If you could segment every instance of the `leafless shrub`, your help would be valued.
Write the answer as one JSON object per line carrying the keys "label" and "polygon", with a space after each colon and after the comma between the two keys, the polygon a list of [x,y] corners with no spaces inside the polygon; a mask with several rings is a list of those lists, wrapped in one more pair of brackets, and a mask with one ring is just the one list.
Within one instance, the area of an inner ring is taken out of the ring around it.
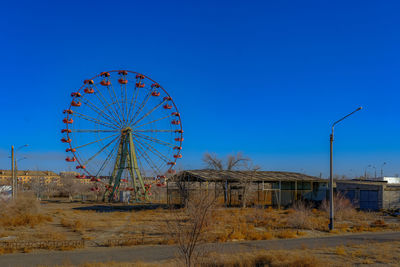
{"label": "leafless shrub", "polygon": [[74,177],[76,176],[68,175],[70,176],[65,176],[61,178],[61,190],[63,194],[68,195],[70,201],[72,201],[75,197],[79,195],[81,198],[81,200],[84,200],[84,197],[93,193],[89,189],[94,185],[88,184],[84,184],[79,180]]}
{"label": "leafless shrub", "polygon": [[311,220],[313,215],[312,212],[312,206],[309,204],[303,201],[298,201],[294,203],[292,207],[295,212],[290,213],[288,216],[287,223],[289,227],[300,229],[309,229],[313,230],[314,226],[312,220]]}
{"label": "leafless shrub", "polygon": [[242,189],[242,198],[241,205],[244,209],[250,201],[253,199],[256,192],[254,187],[252,188],[254,177],[256,173],[260,168],[260,167],[256,165],[254,167],[251,161],[247,160],[246,165],[246,169],[251,173],[249,174],[251,175],[245,176],[240,180],[239,185]]}
{"label": "leafless shrub", "polygon": [[35,197],[28,193],[20,194],[17,199],[7,202],[1,203],[2,208],[0,211],[0,225],[6,227],[29,226],[33,228],[37,225],[47,221],[52,221],[51,217],[44,215],[39,212],[39,202],[35,198]]}
{"label": "leafless shrub", "polygon": [[207,230],[211,223],[211,210],[215,203],[215,199],[213,195],[205,192],[201,194],[193,194],[187,201],[187,203],[183,209],[179,210],[173,211],[173,217],[166,219],[166,224],[168,229],[169,237],[178,245],[179,253],[184,264],[189,267],[194,266],[196,261],[204,252],[199,249],[199,245],[205,241],[205,237]]}
{"label": "leafless shrub", "polygon": [[[334,209],[335,217],[342,219],[347,218],[351,218],[351,217],[356,211],[350,200],[343,195],[343,194],[339,192],[334,195]],[[330,204],[329,200],[324,200],[321,204],[320,209],[328,213],[330,209]]]}

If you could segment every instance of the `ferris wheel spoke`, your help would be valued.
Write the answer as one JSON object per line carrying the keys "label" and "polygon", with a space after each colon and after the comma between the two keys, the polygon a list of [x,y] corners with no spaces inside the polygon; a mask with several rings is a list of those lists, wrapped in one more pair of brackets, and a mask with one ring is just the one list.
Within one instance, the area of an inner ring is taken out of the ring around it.
{"label": "ferris wheel spoke", "polygon": [[[121,83],[121,92],[124,92],[124,100],[126,100],[122,103],[123,109],[123,117],[125,117],[125,121],[127,121],[127,86],[125,83],[124,87]],[[122,96],[121,97],[122,99]]]}
{"label": "ferris wheel spoke", "polygon": [[96,157],[108,147],[114,142],[117,140],[118,140],[119,136],[118,136],[115,138],[107,144],[97,152],[85,162],[84,163],[83,165],[86,165],[92,160]]}
{"label": "ferris wheel spoke", "polygon": [[114,134],[110,136],[100,139],[96,140],[86,144],[79,146],[75,147],[75,149],[77,149],[93,144],[107,139],[115,136],[120,134],[121,133],[117,133],[115,134]]}
{"label": "ferris wheel spoke", "polygon": [[[120,127],[120,125],[115,123],[116,121],[112,118],[106,113],[102,110],[100,109],[92,103],[86,98],[82,97],[86,102],[87,100],[86,104],[84,101],[82,102],[94,111],[101,116],[110,123],[117,127]],[[104,115],[108,116],[109,118],[104,117]]]}
{"label": "ferris wheel spoke", "polygon": [[87,115],[81,114],[83,113],[74,112],[73,115],[78,117],[95,123],[98,124],[102,125],[106,127],[115,129],[117,128],[113,125],[103,121],[101,121],[95,118],[93,118]]}
{"label": "ferris wheel spoke", "polygon": [[119,132],[119,130],[106,130],[90,129],[71,129],[71,132],[82,133],[90,133],[107,132]]}
{"label": "ferris wheel spoke", "polygon": [[110,152],[101,166],[99,170],[96,175],[96,177],[102,172],[107,165],[106,165],[108,161],[112,158],[114,152],[118,146],[119,144],[119,142],[115,142],[117,143],[115,144]]}
{"label": "ferris wheel spoke", "polygon": [[159,132],[171,132],[169,133],[177,131],[175,130],[158,130],[148,129],[146,130],[136,130],[133,132],[139,132],[141,133],[150,132],[154,133]]}
{"label": "ferris wheel spoke", "polygon": [[134,130],[138,128],[140,128],[146,125],[150,124],[163,120],[172,116],[173,115],[169,115],[152,121],[146,123],[135,127],[131,129],[133,129]]}
{"label": "ferris wheel spoke", "polygon": [[140,113],[146,104],[149,99],[151,95],[151,91],[150,89],[146,97],[142,102],[140,105],[139,109],[138,109],[133,117],[129,120],[129,124],[131,124]]}
{"label": "ferris wheel spoke", "polygon": [[135,121],[132,125],[132,127],[134,126],[148,116],[153,112],[159,107],[167,101],[165,100],[164,100],[161,102],[145,114],[139,119]]}
{"label": "ferris wheel spoke", "polygon": [[[120,118],[119,118],[117,113],[111,108],[111,106],[101,92],[101,90],[98,90],[95,84],[94,86],[96,90],[95,93],[96,96],[102,104],[107,111],[119,125],[123,123],[122,122]],[[104,102],[99,98],[101,97],[105,102]],[[107,108],[110,107],[110,109]]]}
{"label": "ferris wheel spoke", "polygon": [[[106,87],[111,87],[112,90],[116,101],[119,108],[120,113],[122,110],[119,102],[115,91],[113,87],[111,81],[109,86]],[[123,124],[127,123],[126,122],[124,118],[123,114],[121,114],[122,118],[122,119]],[[116,107],[114,106],[118,115],[118,117],[120,117],[119,114],[120,115]]]}
{"label": "ferris wheel spoke", "polygon": [[135,133],[132,134],[136,136],[139,138],[145,139],[149,141],[155,142],[165,146],[168,146],[174,148],[175,146],[175,145],[168,142],[167,142],[157,139],[156,138],[141,134]]}
{"label": "ferris wheel spoke", "polygon": [[132,112],[133,114],[136,105],[137,97],[139,93],[139,88],[135,85],[133,96],[134,94],[134,97],[132,97],[129,107],[128,113],[127,117],[130,118],[131,114]]}
{"label": "ferris wheel spoke", "polygon": [[[145,176],[145,170],[142,163],[141,157],[138,157],[137,155],[137,159],[139,166],[139,168],[142,174],[143,173]],[[135,147],[135,151],[138,152],[136,148]]]}
{"label": "ferris wheel spoke", "polygon": [[143,147],[138,143],[138,146],[136,146],[138,152],[141,154],[143,158],[147,163],[151,169],[157,173],[157,172],[161,173],[160,169],[157,166],[154,162],[153,163]]}
{"label": "ferris wheel spoke", "polygon": [[138,95],[139,93],[140,87],[136,86],[139,84],[141,84],[142,80],[142,78],[137,78],[134,82],[135,85],[134,88],[135,89],[133,94],[135,97],[131,99],[131,102],[129,108],[128,117],[127,115],[128,121],[131,115],[131,111],[133,115],[133,113],[135,109]]}
{"label": "ferris wheel spoke", "polygon": [[145,140],[140,141],[136,139],[135,140],[143,146],[144,146],[155,155],[161,159],[162,160],[166,162],[169,162],[169,159],[160,152],[155,148],[148,143],[144,141]]}

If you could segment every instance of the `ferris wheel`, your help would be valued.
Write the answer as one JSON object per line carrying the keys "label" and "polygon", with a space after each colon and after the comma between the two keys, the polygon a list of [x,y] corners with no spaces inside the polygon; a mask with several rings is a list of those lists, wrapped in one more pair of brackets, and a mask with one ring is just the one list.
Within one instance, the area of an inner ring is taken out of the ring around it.
{"label": "ferris wheel", "polygon": [[183,133],[180,114],[172,98],[162,86],[147,76],[136,72],[124,70],[115,70],[101,73],[90,79],[84,81],[81,89],[71,93],[72,99],[68,108],[63,111],[65,115],[63,122],[65,126],[60,132],[65,136],[60,140],[70,146],[65,151],[71,154],[66,158],[67,162],[76,163],[76,168],[80,173],[76,178],[81,179],[91,179],[96,185],[97,191],[101,185],[105,188],[104,198],[110,201],[115,200],[120,189],[132,191],[136,200],[147,198],[151,185],[148,181],[152,180],[161,186],[165,183],[166,175],[175,173],[174,167],[178,159],[182,158],[181,149],[182,149]]}

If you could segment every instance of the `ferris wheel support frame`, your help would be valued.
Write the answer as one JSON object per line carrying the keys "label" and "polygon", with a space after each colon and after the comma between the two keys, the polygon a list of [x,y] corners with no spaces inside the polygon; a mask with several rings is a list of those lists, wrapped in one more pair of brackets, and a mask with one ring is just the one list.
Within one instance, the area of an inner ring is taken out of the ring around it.
{"label": "ferris wheel support frame", "polygon": [[134,145],[132,133],[132,129],[128,127],[122,131],[120,143],[118,148],[118,152],[115,163],[112,175],[111,175],[109,183],[110,187],[113,183],[111,194],[109,191],[105,191],[103,199],[106,199],[108,193],[108,202],[114,201],[116,197],[115,195],[118,191],[120,184],[123,171],[127,169],[132,179],[134,191],[136,202],[138,202],[138,194],[141,189],[146,200],[148,197],[147,191],[142,177],[139,168]]}

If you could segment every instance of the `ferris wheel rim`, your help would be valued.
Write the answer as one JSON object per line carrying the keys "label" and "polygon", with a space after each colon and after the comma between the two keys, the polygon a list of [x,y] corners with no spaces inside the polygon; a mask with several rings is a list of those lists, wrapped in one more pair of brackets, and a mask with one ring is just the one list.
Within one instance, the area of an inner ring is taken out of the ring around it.
{"label": "ferris wheel rim", "polygon": [[[177,146],[182,147],[183,138],[183,128],[181,119],[181,115],[178,108],[175,103],[175,102],[165,88],[156,81],[148,76],[141,73],[135,71],[125,70],[118,70],[103,71],[88,80],[93,80],[100,77],[105,73],[119,73],[125,71],[132,74],[141,75],[146,79],[150,80],[151,82],[156,83],[159,87],[169,99],[169,100],[178,114],[177,116],[179,119],[180,124],[177,126],[180,130],[179,135],[180,137],[178,143],[177,141]],[[68,143],[71,152],[76,159],[77,162],[81,167],[83,162],[81,162],[77,148],[75,152],[73,151],[74,147],[73,148],[72,143]],[[174,158],[170,161],[176,163],[170,166],[166,171],[172,170],[177,162],[178,158]],[[94,176],[88,169],[81,169],[90,177],[96,177],[99,175]],[[80,93],[84,92],[85,83],[75,92]],[[72,101],[76,99],[78,96],[73,96],[68,109],[72,109]],[[72,132],[70,134],[67,130],[66,134],[67,138],[73,137]],[[65,129],[71,130],[68,124],[65,124]],[[70,114],[66,114],[67,121],[71,116]],[[120,135],[118,135],[116,139],[117,140],[119,139]],[[181,150],[179,148],[178,153],[180,154]],[[103,183],[102,181],[98,181],[95,183],[99,182]],[[85,92],[82,93],[87,94]],[[117,129],[114,130],[117,131]]]}

